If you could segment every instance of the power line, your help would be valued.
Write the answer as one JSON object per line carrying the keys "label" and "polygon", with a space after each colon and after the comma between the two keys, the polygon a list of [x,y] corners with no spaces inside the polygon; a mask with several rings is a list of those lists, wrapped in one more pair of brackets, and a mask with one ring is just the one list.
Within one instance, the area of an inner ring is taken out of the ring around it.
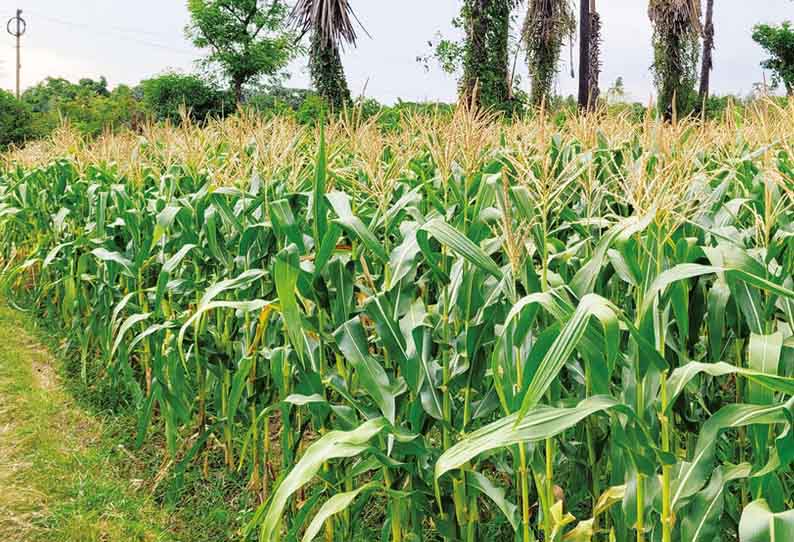
{"label": "power line", "polygon": [[[119,32],[138,34],[145,34],[153,37],[164,38],[172,36],[172,32],[161,32],[131,27],[106,24],[102,26]],[[90,26],[86,23],[65,19],[61,17],[54,16],[48,13],[44,13],[28,9],[27,12],[47,20],[64,24],[86,26]]]}
{"label": "power line", "polygon": [[30,12],[45,21],[71,27],[76,27],[89,29],[94,33],[98,33],[117,38],[123,39],[144,45],[195,57],[197,52],[179,48],[166,44],[145,40],[125,34],[125,32],[147,33],[151,35],[154,33],[141,30],[141,31],[130,29],[121,30],[119,29],[115,32],[102,29],[97,29],[93,26],[85,23],[70,21],[34,12]]}

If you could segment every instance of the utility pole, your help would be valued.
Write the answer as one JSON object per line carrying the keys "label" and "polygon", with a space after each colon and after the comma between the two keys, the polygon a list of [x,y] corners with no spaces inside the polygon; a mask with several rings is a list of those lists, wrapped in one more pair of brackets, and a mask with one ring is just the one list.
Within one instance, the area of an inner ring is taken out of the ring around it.
{"label": "utility pole", "polygon": [[16,16],[10,19],[7,24],[7,29],[8,33],[16,38],[16,98],[20,99],[21,94],[20,90],[21,72],[21,37],[26,32],[27,26],[26,22],[22,17],[22,10],[17,8]]}

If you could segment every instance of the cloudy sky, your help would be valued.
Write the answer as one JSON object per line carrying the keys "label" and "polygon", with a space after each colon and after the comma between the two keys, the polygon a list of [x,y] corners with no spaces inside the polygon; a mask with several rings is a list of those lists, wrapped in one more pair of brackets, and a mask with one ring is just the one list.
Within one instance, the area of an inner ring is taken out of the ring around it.
{"label": "cloudy sky", "polygon": [[[137,83],[141,79],[169,68],[191,71],[199,54],[185,38],[183,30],[188,20],[185,0],[0,0],[0,16],[3,28],[17,7],[23,9],[29,28],[23,39],[23,88],[49,76],[59,76],[74,80],[84,77],[106,76],[112,85]],[[441,33],[448,37],[455,37],[449,22],[459,9],[460,0],[350,0],[372,38],[362,37],[357,50],[347,52],[344,60],[352,90],[390,103],[400,98],[407,100],[454,100],[455,80],[434,68],[428,73],[415,57],[429,52],[427,42]],[[749,37],[754,23],[794,19],[794,7],[790,0],[718,0],[715,9],[716,43],[713,89],[718,93],[748,93],[764,77],[759,64],[764,54]],[[646,0],[598,0],[604,26],[602,88],[606,87],[621,75],[633,100],[647,101],[652,92],[650,30]],[[12,89],[14,85],[14,40],[3,29],[0,45],[0,88]],[[557,86],[562,94],[574,93],[576,85],[570,74],[570,55],[566,47]],[[308,77],[304,59],[291,65],[292,86],[307,86]]]}

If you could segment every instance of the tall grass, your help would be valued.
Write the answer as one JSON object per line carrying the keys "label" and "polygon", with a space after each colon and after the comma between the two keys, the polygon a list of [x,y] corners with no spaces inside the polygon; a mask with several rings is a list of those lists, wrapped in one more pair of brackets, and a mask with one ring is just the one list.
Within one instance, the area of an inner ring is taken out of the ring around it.
{"label": "tall grass", "polygon": [[[760,104],[717,122],[631,123],[627,118],[600,114],[563,120],[542,116],[508,125],[487,114],[459,108],[453,116],[406,116],[401,130],[382,133],[376,122],[350,118],[309,130],[286,120],[242,116],[204,126],[148,126],[141,132],[84,141],[65,128],[49,141],[4,155],[0,186],[0,232],[4,287],[21,305],[61,321],[70,344],[81,354],[83,378],[109,380],[120,397],[138,406],[140,441],[152,422],[165,427],[166,450],[176,470],[222,468],[243,473],[262,500],[245,535],[258,540],[351,540],[364,524],[380,526],[383,540],[481,540],[504,536],[522,541],[767,540],[793,531],[791,482],[794,349],[794,105]],[[212,449],[223,450],[223,465],[209,462]]]}

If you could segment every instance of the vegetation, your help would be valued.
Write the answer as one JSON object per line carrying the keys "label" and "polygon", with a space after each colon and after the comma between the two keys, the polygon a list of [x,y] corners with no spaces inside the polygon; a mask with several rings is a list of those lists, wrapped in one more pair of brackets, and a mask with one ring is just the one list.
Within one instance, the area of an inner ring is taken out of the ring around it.
{"label": "vegetation", "polygon": [[465,30],[465,44],[462,50],[463,75],[460,84],[461,101],[471,104],[509,112],[514,109],[509,59],[509,43],[511,12],[518,3],[516,0],[465,0],[462,7],[461,16]]}
{"label": "vegetation", "polygon": [[276,78],[296,53],[293,36],[285,29],[288,5],[283,0],[236,0],[232,2],[224,0],[188,0],[191,22],[185,31],[196,47],[210,50],[204,62],[209,67],[216,67],[230,82],[232,91],[237,103],[243,103],[243,85],[260,77]]}
{"label": "vegetation", "polygon": [[159,506],[148,495],[129,484],[129,478],[143,475],[137,469],[140,463],[120,441],[121,425],[118,417],[103,417],[101,425],[81,408],[62,387],[58,366],[52,362],[52,355],[39,342],[40,334],[28,318],[0,302],[0,402],[4,419],[0,444],[0,510],[0,538],[7,542],[87,541],[128,542],[132,540],[154,540],[169,542],[178,540],[169,530],[168,514],[174,510]]}
{"label": "vegetation", "polygon": [[794,96],[794,29],[790,22],[784,22],[778,26],[762,24],[756,26],[753,30],[752,38],[772,56],[761,63],[764,68],[772,70],[774,74],[772,83],[775,88],[782,82],[789,96]]}
{"label": "vegetation", "polygon": [[726,114],[725,124],[630,122],[621,116],[571,117],[558,124],[547,116],[503,126],[482,112],[458,108],[452,116],[407,116],[400,131],[383,132],[375,119],[346,118],[317,129],[284,118],[234,117],[199,128],[146,126],[140,136],[122,134],[85,142],[68,135],[7,155],[0,183],[0,233],[5,287],[21,305],[60,322],[87,386],[107,386],[115,400],[137,409],[140,444],[156,428],[170,475],[239,471],[262,504],[246,513],[249,538],[261,540],[433,540],[681,540],[773,540],[769,525],[789,529],[791,472],[792,358],[794,155],[789,136],[794,107],[768,103]]}
{"label": "vegetation", "polygon": [[0,133],[0,151],[13,144],[21,144],[35,136],[32,125],[32,113],[29,107],[25,104],[20,102],[11,94],[5,91],[0,90],[0,125],[3,129]]}
{"label": "vegetation", "polygon": [[310,34],[309,66],[313,85],[317,92],[333,109],[340,110],[352,104],[350,92],[345,76],[340,52],[345,44],[355,46],[357,38],[354,22],[355,16],[347,0],[300,0],[294,7],[291,18],[297,23],[302,35]]}
{"label": "vegetation", "polygon": [[695,103],[694,92],[700,48],[699,40],[701,31],[700,14],[700,0],[650,0],[648,14],[654,27],[653,41],[654,51],[654,61],[653,68],[658,96],[657,101],[659,109],[667,120],[671,120],[676,114],[683,115],[691,111]]}
{"label": "vegetation", "polygon": [[235,110],[235,105],[231,95],[221,90],[214,85],[195,75],[175,73],[167,73],[142,81],[140,85],[143,105],[153,116],[155,120],[163,121],[180,122],[186,110],[190,117],[195,120],[203,121],[209,118],[220,118]]}
{"label": "vegetation", "polygon": [[550,103],[554,78],[557,74],[561,47],[565,38],[572,39],[576,26],[576,18],[568,0],[530,0],[527,14],[522,33],[523,40],[526,48],[527,59],[532,83],[531,102],[536,106]]}

